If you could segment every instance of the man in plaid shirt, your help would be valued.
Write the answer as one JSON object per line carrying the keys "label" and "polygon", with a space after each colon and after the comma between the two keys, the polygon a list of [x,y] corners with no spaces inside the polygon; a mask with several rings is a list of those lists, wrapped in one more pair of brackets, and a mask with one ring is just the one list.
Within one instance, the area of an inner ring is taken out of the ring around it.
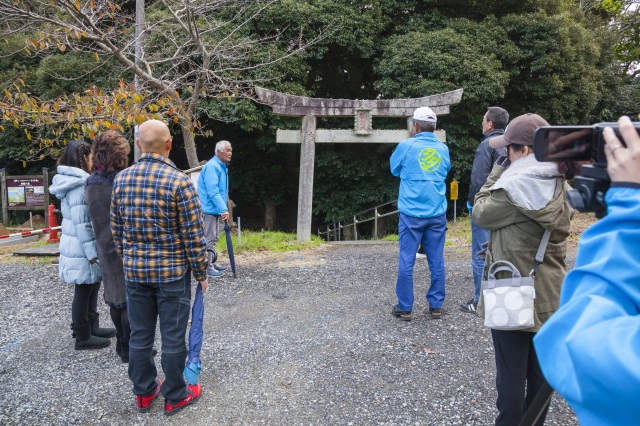
{"label": "man in plaid shirt", "polygon": [[[130,351],[128,372],[132,382],[138,410],[145,413],[161,391],[165,399],[165,414],[171,414],[196,400],[202,393],[201,385],[187,386],[182,375],[187,354],[185,338],[189,315],[191,295],[191,272],[202,286],[202,291],[206,292],[208,281],[206,271],[208,264],[202,212],[196,191],[190,178],[177,168],[168,157],[173,142],[168,128],[162,121],[150,120],[140,125],[137,143],[143,153],[138,163],[119,173],[114,181],[111,209],[111,229],[116,248],[123,260],[126,278],[128,310],[131,324]],[[161,361],[165,377],[164,383],[158,378],[154,359],[151,354],[158,316],[162,341]]]}

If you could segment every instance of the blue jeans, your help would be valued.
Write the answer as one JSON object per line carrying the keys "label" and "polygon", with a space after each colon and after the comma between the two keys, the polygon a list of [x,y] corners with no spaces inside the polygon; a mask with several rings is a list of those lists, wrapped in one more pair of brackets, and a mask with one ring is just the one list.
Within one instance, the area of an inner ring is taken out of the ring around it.
{"label": "blue jeans", "polygon": [[171,403],[176,403],[187,397],[186,386],[183,376],[187,353],[185,339],[190,310],[191,288],[191,274],[189,270],[183,278],[176,281],[159,284],[146,284],[126,281],[127,293],[127,306],[131,328],[131,334],[129,344],[129,361],[128,372],[133,385],[133,391],[135,395],[148,396],[156,390],[155,380],[157,373],[155,361],[152,355],[157,320],[159,316],[162,345],[161,363],[165,378],[161,390],[165,400]]}
{"label": "blue jeans", "polygon": [[474,297],[474,303],[478,303],[480,296],[482,275],[485,264],[484,259],[480,258],[477,253],[482,249],[481,245],[487,242],[489,238],[490,233],[491,232],[480,227],[473,221],[472,217],[470,217],[472,232],[471,264],[472,264],[474,287],[475,292]]}
{"label": "blue jeans", "polygon": [[404,311],[412,311],[414,301],[413,278],[413,273],[418,245],[422,242],[426,255],[431,277],[431,282],[426,297],[431,308],[441,308],[445,297],[445,270],[443,253],[447,226],[446,215],[429,218],[416,218],[399,213],[399,262],[396,289],[399,308]]}

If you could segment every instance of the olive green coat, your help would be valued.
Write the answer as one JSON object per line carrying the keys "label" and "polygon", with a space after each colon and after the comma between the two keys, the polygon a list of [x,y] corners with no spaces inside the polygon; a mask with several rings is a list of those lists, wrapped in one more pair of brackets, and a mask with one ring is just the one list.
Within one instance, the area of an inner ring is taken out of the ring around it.
{"label": "olive green coat", "polygon": [[[487,249],[484,274],[492,263],[499,260],[506,260],[514,264],[523,276],[527,276],[533,268],[535,256],[545,229],[551,231],[543,262],[538,269],[535,280],[535,326],[524,331],[537,331],[541,326],[559,307],[560,291],[566,271],[565,259],[567,238],[570,230],[570,221],[573,211],[568,202],[565,191],[570,188],[562,177],[558,177],[557,166],[553,163],[540,163],[531,155],[512,163],[508,168],[495,165],[485,184],[476,196],[473,211],[473,219],[480,227],[491,231]],[[478,306],[478,315],[484,318],[484,301],[482,293]],[[496,278],[508,278],[510,273],[500,272]]]}

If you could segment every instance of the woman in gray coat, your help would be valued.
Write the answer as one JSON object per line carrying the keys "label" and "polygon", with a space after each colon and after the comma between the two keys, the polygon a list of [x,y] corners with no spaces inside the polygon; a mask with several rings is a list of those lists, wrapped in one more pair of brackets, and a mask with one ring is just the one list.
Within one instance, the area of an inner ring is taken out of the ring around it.
{"label": "woman in gray coat", "polygon": [[61,226],[59,276],[64,282],[74,285],[74,297],[72,305],[72,326],[76,350],[104,348],[110,344],[108,337],[115,335],[115,330],[99,328],[98,321],[97,302],[100,286],[101,272],[96,249],[96,244],[85,196],[84,184],[91,166],[90,147],[87,143],[80,141],[72,141],[67,144],[57,164],[57,173],[53,178],[50,192],[61,200],[61,209],[63,218]]}
{"label": "woman in gray coat", "polygon": [[116,328],[116,352],[120,357],[123,363],[127,363],[129,358],[129,348],[130,326],[127,309],[124,271],[122,261],[116,251],[110,228],[110,215],[111,195],[113,183],[116,174],[127,167],[130,148],[128,141],[116,131],[107,131],[95,137],[93,141],[91,158],[93,170],[86,182],[86,197],[96,238],[98,257],[100,261],[104,286],[104,294],[105,302],[110,306],[110,316]]}

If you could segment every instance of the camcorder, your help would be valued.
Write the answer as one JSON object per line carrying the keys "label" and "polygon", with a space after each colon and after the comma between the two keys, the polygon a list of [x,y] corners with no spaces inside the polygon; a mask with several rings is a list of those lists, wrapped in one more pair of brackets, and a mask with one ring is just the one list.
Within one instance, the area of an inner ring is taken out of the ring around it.
{"label": "camcorder", "polygon": [[[577,210],[585,212],[595,212],[597,217],[602,217],[606,212],[606,205],[604,201],[604,196],[610,185],[610,180],[606,169],[607,161],[604,150],[605,146],[605,141],[602,133],[604,128],[608,127],[612,128],[623,146],[627,147],[620,134],[618,123],[599,123],[589,126],[545,126],[537,129],[534,135],[533,146],[536,159],[542,162],[561,162],[566,161],[591,163],[580,168],[580,175],[573,179],[574,189],[568,192],[569,200],[573,207]],[[636,130],[640,135],[640,123],[634,123]]]}

